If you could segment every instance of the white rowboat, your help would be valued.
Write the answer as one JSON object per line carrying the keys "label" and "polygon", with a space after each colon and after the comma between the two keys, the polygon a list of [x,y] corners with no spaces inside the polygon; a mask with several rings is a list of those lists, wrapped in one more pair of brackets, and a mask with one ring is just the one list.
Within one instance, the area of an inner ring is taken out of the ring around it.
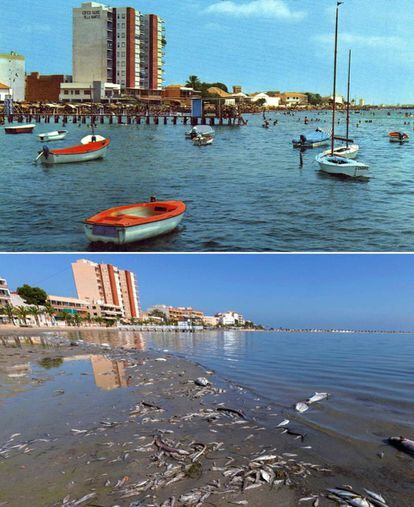
{"label": "white rowboat", "polygon": [[48,142],[52,141],[61,140],[65,138],[67,136],[68,132],[67,130],[58,130],[60,131],[55,131],[47,133],[40,134],[38,135],[39,139],[39,141],[44,142]]}

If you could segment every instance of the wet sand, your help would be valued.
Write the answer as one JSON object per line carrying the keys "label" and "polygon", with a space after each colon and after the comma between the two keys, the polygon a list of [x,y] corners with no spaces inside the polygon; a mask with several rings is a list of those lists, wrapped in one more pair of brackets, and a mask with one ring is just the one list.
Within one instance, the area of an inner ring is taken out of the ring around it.
{"label": "wet sand", "polygon": [[[318,496],[298,505],[313,505],[318,497],[319,506],[337,505],[323,495],[326,488],[349,484],[359,491],[363,488],[378,490],[378,481],[365,476],[357,469],[350,472],[321,457],[312,445],[317,439],[311,428],[304,428],[294,421],[278,427],[285,417],[273,406],[239,386],[224,381],[200,366],[163,352],[128,350],[84,343],[70,344],[66,338],[47,337],[15,346],[12,339],[0,348],[0,505],[15,506],[30,504],[34,506],[87,505],[93,506],[196,505],[260,505],[297,506],[300,498]],[[382,491],[390,507],[412,505],[405,494],[395,497],[399,486],[392,492]],[[206,377],[210,384],[204,388],[193,383],[199,377]],[[256,459],[270,454],[270,459]],[[303,439],[294,433],[306,434]]]}

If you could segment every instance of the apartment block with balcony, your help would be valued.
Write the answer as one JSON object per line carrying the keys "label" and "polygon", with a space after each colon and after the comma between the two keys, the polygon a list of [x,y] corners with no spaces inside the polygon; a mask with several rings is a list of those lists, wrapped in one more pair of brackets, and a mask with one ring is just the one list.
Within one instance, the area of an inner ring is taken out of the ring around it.
{"label": "apartment block with balcony", "polygon": [[110,264],[98,264],[87,260],[81,259],[72,264],[72,268],[78,297],[91,303],[98,303],[101,305],[108,305],[115,309],[120,308],[120,317],[129,320],[140,317],[140,312],[139,297],[136,278],[135,274],[129,271],[120,269]]}
{"label": "apartment block with balcony", "polygon": [[8,304],[11,304],[11,296],[7,281],[7,280],[1,277],[0,278],[0,306],[4,306]]}
{"label": "apartment block with balcony", "polygon": [[[164,69],[165,23],[161,18],[154,14],[143,14],[131,7],[111,7],[95,2],[83,2],[80,7],[73,9],[73,71],[74,91],[77,83],[86,83],[101,82],[105,90],[109,83],[118,85],[122,91],[139,96],[143,90],[147,93],[154,90],[162,91]],[[112,98],[118,98],[115,93]]]}

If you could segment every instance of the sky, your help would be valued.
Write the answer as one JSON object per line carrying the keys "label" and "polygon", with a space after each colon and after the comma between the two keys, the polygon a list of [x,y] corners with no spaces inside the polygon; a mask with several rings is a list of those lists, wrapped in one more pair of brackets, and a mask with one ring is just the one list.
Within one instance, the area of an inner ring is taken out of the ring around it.
{"label": "sky", "polygon": [[[183,83],[191,73],[196,75],[208,82],[222,81],[229,85],[242,85],[246,92],[274,90],[287,91],[312,91],[327,95],[331,94],[335,0],[107,0],[111,6],[132,6],[144,13],[156,13],[165,19],[167,33],[166,84]],[[353,72],[352,89],[354,98],[363,98],[369,103],[414,103],[414,39],[412,35],[414,12],[412,0],[344,0],[341,10],[340,25],[338,94],[346,94],[347,51],[353,49]],[[71,9],[80,5],[81,0],[1,0],[3,21],[0,33],[0,52],[14,50],[26,56],[28,71],[71,74],[71,60],[72,28]]]}
{"label": "sky", "polygon": [[250,254],[246,255],[148,254],[85,254],[81,255],[25,254],[1,254],[0,259],[0,276],[6,278],[12,290],[25,283],[42,287],[51,295],[76,296],[70,263],[80,258],[86,258],[93,261],[111,263],[121,268],[131,270],[137,275],[142,307],[146,309],[155,304],[164,304],[176,306],[191,306],[210,315],[220,311],[234,310],[243,313],[245,317],[268,326],[279,327],[342,327],[364,329],[414,329],[414,255],[317,255],[270,255]]}

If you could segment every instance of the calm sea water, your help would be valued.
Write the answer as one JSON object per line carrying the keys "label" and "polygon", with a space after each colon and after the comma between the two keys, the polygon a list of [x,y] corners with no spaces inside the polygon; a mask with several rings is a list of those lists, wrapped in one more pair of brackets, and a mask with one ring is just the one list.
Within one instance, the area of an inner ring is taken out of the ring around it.
{"label": "calm sea water", "polygon": [[[361,146],[360,159],[370,164],[374,179],[368,182],[347,181],[320,174],[314,158],[320,149],[305,152],[303,169],[299,167],[299,153],[290,146],[292,137],[317,126],[329,128],[329,113],[307,114],[323,121],[303,126],[304,112],[291,117],[276,112],[268,115],[280,123],[266,130],[261,127],[261,116],[249,116],[249,127],[216,127],[216,142],[210,147],[195,147],[184,138],[185,125],[131,126],[105,125],[99,127],[99,134],[111,137],[112,143],[107,159],[83,164],[74,164],[45,168],[31,163],[41,147],[36,135],[7,136],[0,132],[0,249],[6,251],[82,251],[103,248],[89,245],[83,233],[82,220],[98,211],[121,204],[145,201],[153,194],[162,199],[182,199],[188,204],[188,211],[180,229],[170,235],[127,247],[132,251],[373,251],[414,250],[414,143],[402,146],[390,144],[385,134],[391,130],[413,131],[413,124],[405,126],[402,112],[352,114],[352,135]],[[69,124],[70,136],[52,146],[75,145],[90,129]],[[35,133],[51,131],[58,126],[52,124],[37,126]],[[341,115],[340,131],[344,129],[344,115]]]}
{"label": "calm sea water", "polygon": [[[342,438],[348,438],[376,446],[382,444],[382,439],[392,435],[410,435],[414,440],[414,335],[308,333],[240,332],[229,331],[201,333],[149,333],[115,332],[101,333],[81,332],[78,336],[88,341],[104,343],[131,348],[168,350],[212,369],[221,377],[232,381],[265,398],[285,412],[289,418],[294,418]],[[301,416],[293,408],[296,402],[304,400],[316,392],[330,392],[330,399],[317,404]]]}

